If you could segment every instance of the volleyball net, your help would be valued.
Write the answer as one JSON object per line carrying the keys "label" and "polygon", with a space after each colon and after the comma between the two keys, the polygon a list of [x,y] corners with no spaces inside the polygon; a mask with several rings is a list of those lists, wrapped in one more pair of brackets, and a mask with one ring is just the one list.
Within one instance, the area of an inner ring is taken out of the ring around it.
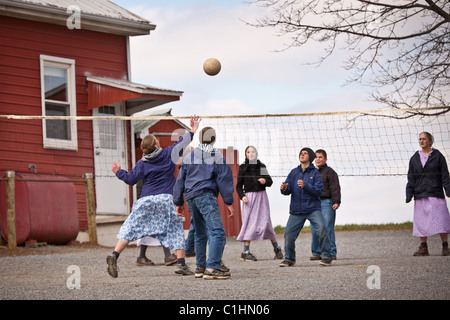
{"label": "volleyball net", "polygon": [[258,157],[266,164],[271,175],[280,177],[287,176],[291,169],[299,165],[298,155],[302,147],[308,147],[314,150],[323,149],[327,152],[328,164],[336,170],[340,176],[391,176],[407,174],[409,160],[413,153],[419,149],[418,137],[421,132],[428,131],[433,135],[435,140],[433,146],[441,151],[448,160],[450,155],[450,114],[446,114],[436,117],[413,117],[405,119],[399,119],[404,115],[404,111],[392,110],[384,111],[358,112],[336,112],[309,114],[267,115],[249,117],[215,118],[205,119],[205,123],[215,128],[217,132],[217,146],[230,146],[240,151],[240,161],[244,161],[244,151],[247,145],[254,145],[258,152]]}
{"label": "volleyball net", "polygon": [[[243,115],[223,116],[203,116],[199,130],[207,126],[214,127],[217,135],[214,147],[220,149],[237,150],[239,155],[237,160],[240,164],[245,160],[244,149],[251,144],[257,149],[259,159],[266,165],[270,175],[274,177],[286,177],[291,169],[299,165],[299,152],[304,146],[314,150],[323,149],[327,152],[329,165],[341,176],[398,176],[407,174],[409,160],[414,152],[419,149],[418,138],[419,134],[424,131],[430,132],[434,137],[433,147],[440,150],[446,158],[450,160],[450,112],[435,116],[422,116],[404,117],[413,112],[423,112],[425,109],[411,109],[403,110],[394,109],[390,110],[355,111],[312,113]],[[124,163],[132,163],[129,155],[135,152],[135,147],[139,148],[139,139],[152,132],[160,136],[169,135],[173,144],[185,130],[189,130],[190,115],[180,117],[174,116],[163,116],[121,117],[101,116],[93,117],[0,115],[0,170],[8,170],[8,161],[30,163],[39,158],[45,159],[45,154],[52,154],[55,162],[59,161],[64,162],[66,157],[69,164],[84,166],[86,172],[93,171],[95,176],[111,176],[111,165],[114,160],[122,162],[122,168],[130,170]],[[46,173],[52,174],[51,164],[47,158],[41,166]],[[163,130],[156,128],[164,122],[175,122],[179,127],[175,129],[169,125]],[[195,136],[190,147],[197,147],[199,140]],[[70,175],[71,169],[62,170]],[[62,144],[58,146],[58,140],[62,140]],[[73,145],[67,144],[68,139]],[[140,160],[137,156],[134,161]]]}

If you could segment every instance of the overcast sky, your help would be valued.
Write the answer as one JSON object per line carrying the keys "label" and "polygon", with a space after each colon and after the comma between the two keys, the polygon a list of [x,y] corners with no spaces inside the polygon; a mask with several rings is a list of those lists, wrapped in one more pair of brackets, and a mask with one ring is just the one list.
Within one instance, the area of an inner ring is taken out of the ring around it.
{"label": "overcast sky", "polygon": [[[131,37],[131,81],[163,88],[184,91],[180,101],[161,106],[171,107],[173,116],[204,115],[231,115],[277,113],[302,113],[377,109],[382,107],[367,101],[370,88],[357,84],[343,86],[350,74],[342,68],[347,53],[340,49],[319,67],[306,65],[323,54],[323,47],[315,43],[304,48],[294,48],[283,51],[288,40],[276,36],[273,29],[259,29],[246,25],[243,21],[253,22],[256,18],[264,15],[265,9],[237,0],[219,0],[209,1],[189,0],[171,1],[129,0],[112,0],[117,4],[156,24],[156,28],[150,35]],[[336,224],[361,223],[383,223],[412,221],[413,204],[404,204],[406,176],[394,177],[341,177],[343,203],[337,214]],[[268,189],[274,225],[285,225],[288,218],[289,197],[280,194],[279,187],[283,178],[276,178],[273,187]],[[205,74],[202,68],[203,62],[210,57],[216,57],[222,63],[222,71],[216,76],[212,77]],[[418,149],[418,143],[410,153]],[[315,150],[320,146],[308,146]],[[240,149],[242,162],[244,151]],[[327,162],[332,166],[333,160]]]}

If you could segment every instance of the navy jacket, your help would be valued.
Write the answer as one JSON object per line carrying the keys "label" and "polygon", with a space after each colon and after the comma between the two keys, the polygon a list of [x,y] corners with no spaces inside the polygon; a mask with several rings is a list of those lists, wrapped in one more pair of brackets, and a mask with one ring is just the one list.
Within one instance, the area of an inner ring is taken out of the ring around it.
{"label": "navy jacket", "polygon": [[141,159],[137,162],[135,167],[129,172],[125,170],[121,169],[116,172],[116,176],[127,184],[132,186],[141,180],[145,178],[140,196],[141,197],[160,194],[172,194],[175,181],[174,173],[175,169],[175,163],[180,157],[184,149],[191,143],[194,133],[188,132],[172,145],[162,150],[162,152],[155,158],[144,161]]}
{"label": "navy jacket", "polygon": [[428,197],[445,198],[443,187],[445,190],[445,194],[450,197],[450,182],[449,173],[446,161],[443,155],[437,149],[433,149],[424,167],[422,167],[418,150],[411,158],[409,164],[409,168],[407,177],[408,181],[406,187],[406,203],[410,202],[412,198],[417,199]]}
{"label": "navy jacket", "polygon": [[183,192],[185,200],[189,200],[206,192],[212,192],[217,198],[219,191],[225,204],[230,205],[234,202],[233,194],[234,190],[233,177],[231,169],[220,152],[216,151],[212,152],[206,152],[199,148],[196,148],[183,159],[178,176],[177,180],[173,189],[173,201],[176,206],[180,206],[184,204],[183,196]]}
{"label": "navy jacket", "polygon": [[[290,208],[290,214],[308,214],[321,209],[321,202],[320,198],[323,188],[323,183],[319,172],[312,163],[303,173],[301,166],[299,166],[291,171],[285,182],[289,184],[285,191],[281,191],[282,194],[287,195],[291,195]],[[297,183],[298,180],[304,180],[304,188],[299,187]]]}

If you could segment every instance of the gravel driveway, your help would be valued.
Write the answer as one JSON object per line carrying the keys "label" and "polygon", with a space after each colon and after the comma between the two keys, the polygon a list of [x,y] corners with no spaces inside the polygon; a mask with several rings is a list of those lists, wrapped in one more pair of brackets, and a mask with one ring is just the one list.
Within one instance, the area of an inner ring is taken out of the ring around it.
{"label": "gravel driveway", "polygon": [[[210,280],[196,279],[192,276],[181,276],[174,273],[175,266],[165,266],[163,262],[163,250],[159,247],[148,247],[147,256],[157,264],[152,267],[141,267],[134,265],[140,249],[132,245],[121,254],[118,264],[120,269],[119,278],[112,278],[107,274],[105,258],[113,249],[83,244],[75,246],[44,246],[33,249],[20,248],[16,256],[8,255],[9,249],[0,248],[0,300],[115,300],[119,299],[132,300],[178,300],[191,300],[191,305],[206,300],[218,300],[222,303],[237,300],[283,301],[290,300],[450,300],[450,257],[441,257],[441,243],[438,235],[429,238],[430,257],[412,257],[419,243],[410,230],[382,231],[342,231],[336,233],[338,258],[330,267],[319,266],[318,261],[309,261],[311,233],[302,233],[297,240],[297,262],[293,268],[279,268],[280,260],[275,260],[270,241],[252,242],[251,250],[258,258],[258,262],[241,262],[239,258],[243,245],[232,238],[228,238],[224,256],[225,263],[231,270],[232,278],[225,280]],[[188,265],[195,269],[195,258],[187,258]],[[283,246],[284,242],[283,235],[278,235],[278,242]]]}

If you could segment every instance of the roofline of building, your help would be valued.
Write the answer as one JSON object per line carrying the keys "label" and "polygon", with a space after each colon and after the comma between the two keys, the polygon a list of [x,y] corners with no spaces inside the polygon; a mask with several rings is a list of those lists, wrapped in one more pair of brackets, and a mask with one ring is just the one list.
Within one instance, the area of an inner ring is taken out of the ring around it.
{"label": "roofline of building", "polygon": [[[156,25],[152,24],[146,20],[137,21],[125,20],[85,13],[80,13],[81,29],[127,36],[148,35],[150,31],[155,30]],[[4,0],[0,0],[0,15],[29,20],[67,26],[67,22],[72,13],[67,13],[65,9],[38,5],[30,3],[12,1]]]}
{"label": "roofline of building", "polygon": [[179,91],[175,90],[159,88],[137,83],[134,83],[126,80],[107,78],[103,77],[87,76],[86,79],[89,82],[93,82],[98,84],[110,86],[121,89],[135,92],[141,94],[165,95],[168,96],[180,97],[183,93],[183,91]]}

